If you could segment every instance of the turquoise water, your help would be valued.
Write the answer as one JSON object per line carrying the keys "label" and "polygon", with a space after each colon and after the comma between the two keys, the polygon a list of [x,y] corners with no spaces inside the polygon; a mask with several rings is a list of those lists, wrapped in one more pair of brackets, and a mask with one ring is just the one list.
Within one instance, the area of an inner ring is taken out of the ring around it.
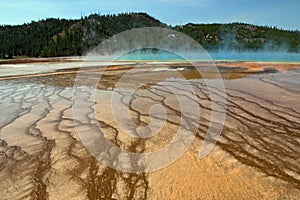
{"label": "turquoise water", "polygon": [[276,52],[272,53],[260,52],[252,52],[238,53],[233,52],[229,53],[210,53],[210,57],[211,56],[213,60],[228,60],[247,61],[252,61],[271,62],[300,62],[300,54],[292,53],[286,53]]}
{"label": "turquoise water", "polygon": [[249,61],[272,62],[300,62],[300,54],[294,53],[290,53],[276,52],[272,53],[262,52],[245,52],[241,53],[233,52],[227,52],[211,53],[200,55],[189,55],[186,53],[182,53],[189,56],[183,58],[178,55],[169,52],[163,51],[150,52],[148,51],[133,51],[135,52],[130,52],[124,55],[120,56],[117,60],[138,60],[161,61],[172,61],[193,60],[213,60],[218,61],[222,60],[235,61]]}
{"label": "turquoise water", "polygon": [[173,53],[161,50],[154,51],[150,50],[143,50],[145,51],[140,50],[136,50],[123,55],[118,58],[118,60],[140,60],[159,61],[176,61],[187,60],[178,55]]}

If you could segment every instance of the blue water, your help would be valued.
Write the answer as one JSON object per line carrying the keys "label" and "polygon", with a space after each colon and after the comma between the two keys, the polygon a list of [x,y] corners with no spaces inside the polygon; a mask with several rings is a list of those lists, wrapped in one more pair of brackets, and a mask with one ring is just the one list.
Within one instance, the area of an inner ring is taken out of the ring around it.
{"label": "blue water", "polygon": [[210,53],[210,57],[211,56],[213,60],[228,60],[247,61],[252,61],[271,62],[300,62],[300,54],[294,53],[285,53],[277,52],[273,53],[259,52],[249,52],[241,53],[232,52],[228,53]]}
{"label": "blue water", "polygon": [[262,52],[245,52],[241,53],[233,52],[229,52],[211,53],[200,55],[190,55],[184,58],[170,52],[163,51],[159,51],[155,53],[150,52],[133,51],[135,52],[130,52],[126,54],[119,57],[118,60],[137,60],[160,61],[172,61],[193,60],[212,60],[219,61],[223,60],[234,61],[247,61],[270,62],[300,62],[300,54],[294,53],[290,53],[276,52],[272,53]]}
{"label": "blue water", "polygon": [[120,60],[140,60],[157,61],[175,61],[186,60],[181,57],[175,54],[170,53],[166,52],[161,52],[163,53],[130,53],[123,55],[117,59]]}
{"label": "blue water", "polygon": [[136,50],[123,55],[118,58],[118,60],[136,60],[159,61],[176,61],[187,60],[178,55],[167,51],[159,50],[157,52],[153,52],[150,50],[142,51],[140,50]]}

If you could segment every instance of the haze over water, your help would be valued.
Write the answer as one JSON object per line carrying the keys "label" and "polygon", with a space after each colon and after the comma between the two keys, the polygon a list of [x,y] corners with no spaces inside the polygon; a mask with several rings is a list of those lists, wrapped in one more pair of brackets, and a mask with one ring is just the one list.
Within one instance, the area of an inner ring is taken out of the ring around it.
{"label": "haze over water", "polygon": [[[300,54],[296,53],[278,52],[225,52],[219,51],[221,52],[214,52],[208,53],[212,60],[219,61],[246,61],[267,62],[300,62]],[[169,61],[179,61],[184,59],[179,56],[169,52],[163,51],[159,51],[155,53],[149,52],[134,51],[136,52],[130,52],[117,59],[120,60],[146,60]],[[194,55],[195,60],[199,60],[199,55]],[[193,55],[189,58],[193,59]]]}

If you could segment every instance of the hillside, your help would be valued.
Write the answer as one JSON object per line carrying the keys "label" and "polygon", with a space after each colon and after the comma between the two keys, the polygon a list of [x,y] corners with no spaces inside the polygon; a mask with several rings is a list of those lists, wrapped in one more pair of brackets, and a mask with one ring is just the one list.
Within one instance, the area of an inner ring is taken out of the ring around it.
{"label": "hillside", "polygon": [[16,26],[0,26],[0,59],[11,58],[17,56],[42,57],[69,56],[82,55],[93,48],[102,41],[112,36],[117,33],[134,28],[145,27],[164,27],[168,26],[164,24],[144,13],[129,13],[131,14],[108,15],[102,16],[95,14],[76,20],[54,19],[53,18]]}
{"label": "hillside", "polygon": [[212,51],[275,51],[300,52],[300,31],[289,31],[280,29],[273,27],[256,26],[248,24],[241,23],[221,24],[190,24],[192,23],[182,26],[176,26],[175,30],[179,31],[188,35],[194,39],[202,45],[206,49]]}
{"label": "hillside", "polygon": [[145,13],[127,13],[129,14],[107,15],[100,15],[94,14],[77,20],[53,19],[53,18],[16,26],[0,26],[0,59],[11,58],[19,56],[38,57],[70,56],[83,55],[105,39],[117,33],[134,28],[145,27],[165,27],[172,28],[188,35],[199,42],[205,48],[210,51],[226,50],[245,51],[258,51],[262,50],[300,52],[300,35],[299,31],[291,31],[281,30],[274,28],[250,25],[241,23],[223,24],[188,24],[181,26],[170,27]]}

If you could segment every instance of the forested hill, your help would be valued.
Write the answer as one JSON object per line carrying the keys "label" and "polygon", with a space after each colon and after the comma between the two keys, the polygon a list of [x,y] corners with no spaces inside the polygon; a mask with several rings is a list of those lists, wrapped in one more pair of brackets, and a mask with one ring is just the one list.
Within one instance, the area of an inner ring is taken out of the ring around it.
{"label": "forested hill", "polygon": [[72,56],[83,55],[105,39],[117,33],[134,28],[143,27],[164,27],[171,28],[186,34],[199,42],[206,49],[211,51],[224,50],[247,51],[258,51],[263,50],[296,52],[300,54],[300,35],[299,31],[288,31],[275,28],[257,26],[239,23],[225,24],[189,24],[181,26],[170,27],[145,13],[128,13],[130,14],[107,15],[99,15],[95,14],[76,20],[54,19],[53,18],[16,26],[0,26],[0,59],[11,58],[20,56],[37,57]]}
{"label": "forested hill", "polygon": [[220,24],[193,24],[189,23],[189,24],[182,26],[176,26],[174,30],[187,34],[198,42],[206,49],[210,51],[269,51],[283,51],[299,53],[300,51],[300,31],[290,31],[279,29],[275,27],[258,26],[242,23]]}
{"label": "forested hill", "polygon": [[17,56],[42,57],[67,56],[83,55],[102,41],[120,32],[134,28],[145,27],[168,27],[164,24],[145,13],[129,13],[131,14],[108,15],[100,15],[94,14],[77,20],[53,19],[53,18],[16,26],[0,26],[0,58],[11,58]]}

